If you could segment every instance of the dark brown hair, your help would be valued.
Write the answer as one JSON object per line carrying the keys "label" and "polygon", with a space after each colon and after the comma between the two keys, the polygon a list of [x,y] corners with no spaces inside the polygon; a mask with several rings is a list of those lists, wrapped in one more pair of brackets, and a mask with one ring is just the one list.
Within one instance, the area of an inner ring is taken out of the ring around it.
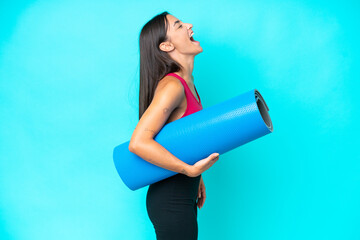
{"label": "dark brown hair", "polygon": [[170,57],[167,52],[161,51],[159,47],[161,42],[169,40],[168,36],[166,34],[169,27],[169,23],[166,17],[169,13],[165,11],[154,17],[145,24],[142,29],[139,37],[140,57],[140,76],[139,99],[139,120],[150,104],[152,100],[159,80],[163,78],[166,74],[179,71],[182,67],[181,65]]}

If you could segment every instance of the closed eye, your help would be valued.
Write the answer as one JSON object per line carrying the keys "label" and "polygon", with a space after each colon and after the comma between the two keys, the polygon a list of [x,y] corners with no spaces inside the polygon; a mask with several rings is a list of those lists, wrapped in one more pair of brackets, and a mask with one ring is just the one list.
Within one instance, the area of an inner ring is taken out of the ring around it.
{"label": "closed eye", "polygon": [[181,25],[178,27],[181,28],[183,26]]}

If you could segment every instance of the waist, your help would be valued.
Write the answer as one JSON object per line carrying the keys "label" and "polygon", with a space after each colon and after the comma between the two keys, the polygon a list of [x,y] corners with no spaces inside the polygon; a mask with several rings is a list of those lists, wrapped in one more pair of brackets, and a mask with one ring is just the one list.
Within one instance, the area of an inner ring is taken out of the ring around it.
{"label": "waist", "polygon": [[199,184],[201,176],[202,175],[200,175],[196,177],[190,177],[186,175],[179,173],[170,177],[149,185],[148,192],[151,192],[153,194],[161,194],[186,197],[195,198],[196,198],[198,191]]}

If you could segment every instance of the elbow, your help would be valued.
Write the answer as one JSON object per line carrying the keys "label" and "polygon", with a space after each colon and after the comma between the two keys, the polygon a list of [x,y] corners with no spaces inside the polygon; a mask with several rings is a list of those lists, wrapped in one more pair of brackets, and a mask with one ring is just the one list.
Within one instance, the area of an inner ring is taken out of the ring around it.
{"label": "elbow", "polygon": [[135,152],[135,148],[136,144],[135,143],[130,141],[128,148],[130,152],[134,153]]}
{"label": "elbow", "polygon": [[132,140],[130,140],[128,148],[130,152],[134,153],[138,150],[140,145],[141,145],[141,142]]}
{"label": "elbow", "polygon": [[133,140],[129,142],[129,146],[128,147],[129,151],[136,154],[136,153],[141,147],[142,146],[147,143],[148,143],[148,141],[140,140],[142,141],[136,140],[137,141]]}

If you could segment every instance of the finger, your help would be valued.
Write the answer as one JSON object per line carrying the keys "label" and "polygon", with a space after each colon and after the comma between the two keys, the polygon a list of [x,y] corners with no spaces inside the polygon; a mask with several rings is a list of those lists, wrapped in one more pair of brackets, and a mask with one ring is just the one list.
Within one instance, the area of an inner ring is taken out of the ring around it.
{"label": "finger", "polygon": [[198,198],[197,200],[197,204],[200,209],[201,206],[202,198]]}
{"label": "finger", "polygon": [[206,195],[205,190],[202,195],[202,198],[204,204],[206,197]]}
{"label": "finger", "polygon": [[206,192],[204,187],[201,192],[201,194],[204,198],[206,196]]}
{"label": "finger", "polygon": [[204,204],[204,201],[202,197],[200,200],[200,208],[202,208]]}

